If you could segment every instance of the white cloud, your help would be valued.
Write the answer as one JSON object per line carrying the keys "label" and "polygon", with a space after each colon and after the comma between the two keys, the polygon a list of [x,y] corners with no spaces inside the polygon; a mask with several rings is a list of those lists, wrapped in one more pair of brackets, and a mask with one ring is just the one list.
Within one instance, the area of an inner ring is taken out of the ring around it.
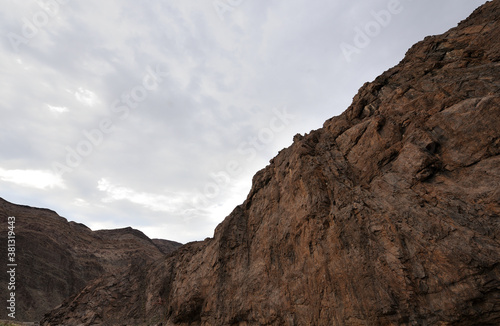
{"label": "white cloud", "polygon": [[0,168],[0,178],[2,181],[14,183],[22,186],[40,189],[66,188],[65,184],[59,175],[55,174],[51,171],[41,170],[7,170]]}
{"label": "white cloud", "polygon": [[97,222],[93,221],[89,223],[88,222],[86,226],[93,230],[112,229],[117,228],[116,223],[103,221]]}
{"label": "white cloud", "polygon": [[47,105],[47,106],[51,112],[57,113],[61,113],[68,112],[68,108],[66,107],[59,106],[55,106],[48,104]]}
{"label": "white cloud", "polygon": [[88,106],[93,106],[98,102],[98,98],[97,97],[92,91],[79,87],[77,91],[75,92],[74,93],[76,99],[80,102]]}
{"label": "white cloud", "polygon": [[130,188],[112,184],[105,178],[101,178],[98,182],[97,189],[106,193],[106,197],[101,201],[108,203],[121,200],[125,200],[144,207],[153,211],[156,211],[172,213],[186,213],[184,208],[186,199],[184,195],[172,194],[168,196],[160,194],[156,194],[143,192],[138,192]]}
{"label": "white cloud", "polygon": [[88,207],[90,205],[85,199],[79,198],[75,198],[75,200],[73,202],[74,205],[81,207]]}

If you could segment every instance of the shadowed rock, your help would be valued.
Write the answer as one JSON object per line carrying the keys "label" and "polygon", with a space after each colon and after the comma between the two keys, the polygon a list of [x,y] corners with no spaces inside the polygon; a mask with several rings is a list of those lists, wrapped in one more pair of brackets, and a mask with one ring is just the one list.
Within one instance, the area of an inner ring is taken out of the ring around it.
{"label": "shadowed rock", "polygon": [[[92,280],[103,275],[116,273],[133,265],[160,259],[180,246],[180,244],[164,240],[153,241],[141,232],[130,228],[94,231],[82,224],[70,222],[50,210],[12,204],[0,198],[0,220],[1,224],[0,243],[7,244],[7,216],[15,216],[16,261],[18,265],[16,269],[16,321],[31,321],[40,320],[44,314],[61,304],[63,300],[78,293]],[[9,282],[7,273],[3,272],[0,276],[0,284],[5,285]],[[0,290],[1,298],[7,298],[7,286],[2,286]],[[8,310],[2,309],[0,319],[7,319]],[[2,261],[7,259],[6,253]]]}

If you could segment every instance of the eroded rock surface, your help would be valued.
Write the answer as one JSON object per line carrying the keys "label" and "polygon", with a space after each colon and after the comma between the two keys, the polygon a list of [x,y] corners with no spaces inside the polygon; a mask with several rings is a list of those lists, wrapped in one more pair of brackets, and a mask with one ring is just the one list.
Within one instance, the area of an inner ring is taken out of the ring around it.
{"label": "eroded rock surface", "polygon": [[[62,303],[65,299],[78,293],[91,281],[106,274],[114,274],[123,269],[128,270],[131,265],[141,264],[164,258],[168,254],[181,245],[177,243],[161,239],[157,245],[140,231],[130,228],[94,231],[82,224],[71,222],[50,210],[12,204],[0,198],[0,220],[1,224],[0,243],[7,245],[7,218],[11,216],[15,217],[16,262],[16,321],[36,321],[41,319],[43,315]],[[8,274],[3,271],[0,275],[0,290],[1,298],[8,298],[7,294]],[[2,309],[0,319],[7,319],[8,310]],[[6,267],[7,251],[1,260]]]}

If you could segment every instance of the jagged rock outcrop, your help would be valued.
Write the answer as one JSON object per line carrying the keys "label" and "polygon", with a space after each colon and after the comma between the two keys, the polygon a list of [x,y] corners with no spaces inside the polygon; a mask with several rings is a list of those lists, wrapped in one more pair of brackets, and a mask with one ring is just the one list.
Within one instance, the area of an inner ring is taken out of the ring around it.
{"label": "jagged rock outcrop", "polygon": [[[160,259],[181,245],[177,243],[159,239],[158,245],[141,232],[130,228],[94,231],[82,224],[71,222],[50,210],[12,204],[0,198],[0,220],[1,226],[0,243],[7,245],[7,217],[15,216],[16,268],[16,321],[39,321],[43,315],[62,303],[65,299],[78,293],[91,281],[103,275],[117,273],[124,269],[129,269],[131,265],[145,263]],[[8,298],[7,292],[8,274],[0,272],[1,298]],[[11,319],[6,315],[9,311],[2,309],[0,319]],[[1,260],[6,267],[7,251]]]}
{"label": "jagged rock outcrop", "polygon": [[442,35],[429,37],[412,47],[400,63],[360,89],[346,112],[325,122],[323,128],[296,138],[292,146],[281,151],[266,168],[256,174],[248,197],[216,229],[213,238],[185,245],[164,260],[143,265],[97,280],[44,318],[43,325],[326,325],[499,325],[500,318],[500,53],[500,0],[483,5],[457,27]]}

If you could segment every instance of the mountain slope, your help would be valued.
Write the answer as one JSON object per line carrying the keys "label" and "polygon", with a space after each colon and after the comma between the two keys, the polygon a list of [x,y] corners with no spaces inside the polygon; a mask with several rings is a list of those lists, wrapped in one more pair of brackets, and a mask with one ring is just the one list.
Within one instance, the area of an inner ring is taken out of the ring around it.
{"label": "mountain slope", "polygon": [[[16,266],[16,321],[32,321],[41,319],[44,314],[61,304],[63,300],[81,291],[88,282],[107,273],[116,273],[122,269],[126,269],[132,264],[160,259],[172,251],[158,246],[140,231],[129,228],[109,230],[92,231],[82,224],[68,221],[50,210],[12,204],[0,198],[0,219],[2,231],[0,235],[0,242],[7,245],[7,218],[11,216],[15,217]],[[0,284],[8,284],[8,273],[0,273]],[[2,286],[0,292],[2,298],[8,298],[6,286]],[[3,309],[0,319],[7,319],[7,310]],[[181,245],[171,241],[173,248]],[[2,260],[7,258],[6,252]]]}
{"label": "mountain slope", "polygon": [[185,245],[165,259],[99,279],[45,317],[42,325],[116,325],[120,324],[213,325],[500,325],[500,96],[500,0],[483,5],[457,27],[442,35],[430,37],[412,47],[400,63],[360,89],[351,106],[341,115],[325,122],[323,128],[295,138],[293,145],[279,153],[266,168],[256,174],[248,198],[215,229],[214,238]]}

